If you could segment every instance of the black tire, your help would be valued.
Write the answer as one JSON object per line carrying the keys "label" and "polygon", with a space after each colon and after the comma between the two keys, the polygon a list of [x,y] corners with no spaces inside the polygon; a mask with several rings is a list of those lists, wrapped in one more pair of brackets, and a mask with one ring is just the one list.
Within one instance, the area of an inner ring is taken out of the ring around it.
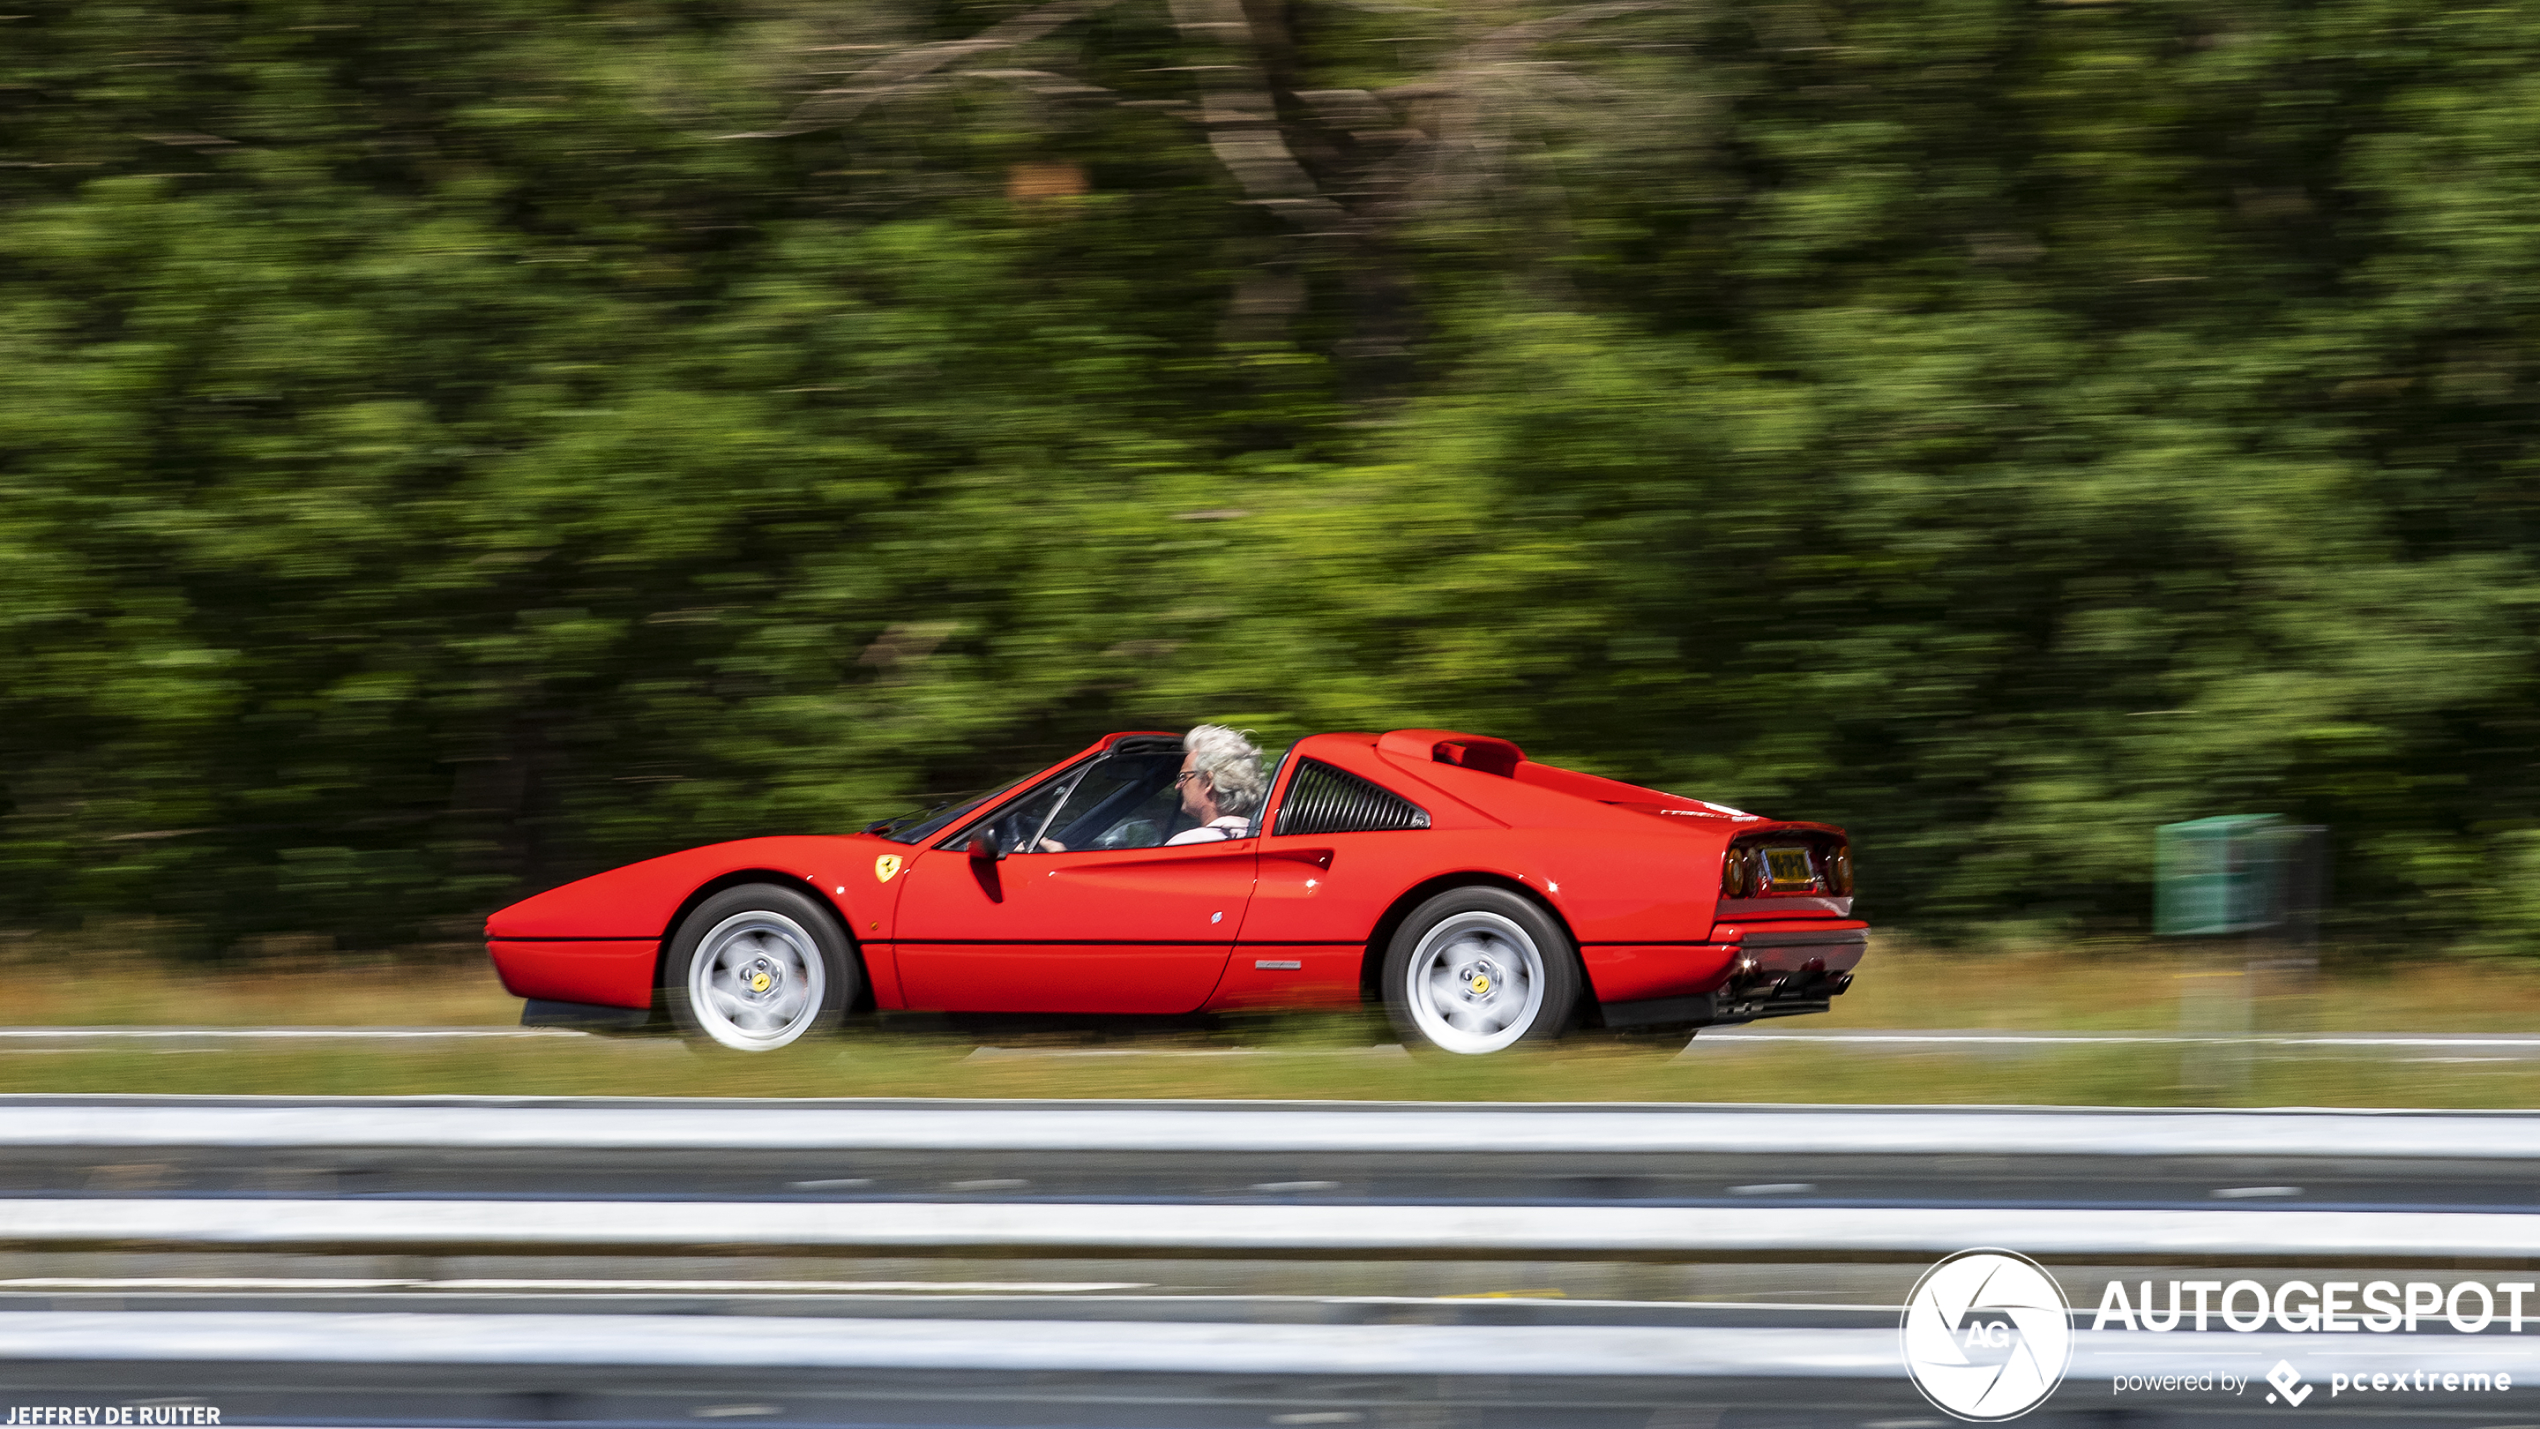
{"label": "black tire", "polygon": [[859,962],[832,911],[796,889],[749,883],[708,896],[677,928],[663,965],[664,1001],[676,1030],[695,1048],[735,1052],[767,1052],[837,1028],[860,990]]}
{"label": "black tire", "polygon": [[1478,886],[1448,890],[1425,901],[1405,919],[1389,945],[1379,978],[1387,1017],[1406,1048],[1420,1054],[1479,1055],[1549,1041],[1563,1035],[1573,1022],[1584,982],[1575,948],[1556,920],[1529,899],[1501,888]]}

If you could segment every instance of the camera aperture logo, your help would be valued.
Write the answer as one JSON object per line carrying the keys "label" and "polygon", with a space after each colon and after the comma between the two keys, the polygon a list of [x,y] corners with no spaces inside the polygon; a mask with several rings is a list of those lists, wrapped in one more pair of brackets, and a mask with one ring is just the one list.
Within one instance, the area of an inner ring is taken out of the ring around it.
{"label": "camera aperture logo", "polygon": [[1900,1328],[1905,1363],[1916,1386],[1934,1406],[1964,1421],[1995,1422],[2017,1418],[2041,1403],[2061,1384],[2075,1348],[2068,1305],[2057,1282],[2037,1263],[2007,1250],[1975,1249],[1952,1255],[1924,1274],[1907,1300]]}

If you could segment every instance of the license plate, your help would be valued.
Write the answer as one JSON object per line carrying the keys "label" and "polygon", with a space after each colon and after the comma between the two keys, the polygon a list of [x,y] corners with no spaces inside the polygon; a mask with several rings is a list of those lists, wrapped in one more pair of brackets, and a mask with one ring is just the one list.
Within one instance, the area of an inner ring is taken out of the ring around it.
{"label": "license plate", "polygon": [[1816,878],[1809,852],[1805,847],[1779,847],[1766,849],[1771,891],[1777,892],[1809,890],[1815,888]]}

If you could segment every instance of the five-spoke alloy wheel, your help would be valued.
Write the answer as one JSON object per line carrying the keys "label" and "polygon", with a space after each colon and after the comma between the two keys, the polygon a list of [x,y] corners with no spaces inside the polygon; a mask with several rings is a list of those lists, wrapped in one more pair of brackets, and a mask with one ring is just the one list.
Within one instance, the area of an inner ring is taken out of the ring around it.
{"label": "five-spoke alloy wheel", "polygon": [[1570,1023],[1581,983],[1575,954],[1559,925],[1532,901],[1502,888],[1469,887],[1449,890],[1426,901],[1406,919],[1390,945],[1381,976],[1387,1015],[1408,1048],[1465,1055],[1482,1054],[1559,1036]]}
{"label": "five-spoke alloy wheel", "polygon": [[754,884],[727,889],[706,899],[680,924],[664,966],[665,996],[678,1030],[693,1041],[738,1051],[766,1051],[790,1045],[814,1030],[836,1025],[857,991],[855,962],[831,913],[794,889]]}

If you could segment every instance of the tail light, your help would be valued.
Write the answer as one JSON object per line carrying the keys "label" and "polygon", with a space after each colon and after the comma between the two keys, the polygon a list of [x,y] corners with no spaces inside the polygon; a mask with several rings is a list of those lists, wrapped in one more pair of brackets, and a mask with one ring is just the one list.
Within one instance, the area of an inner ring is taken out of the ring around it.
{"label": "tail light", "polygon": [[1813,891],[1848,897],[1853,893],[1854,873],[1848,845],[1837,845],[1829,850],[1822,844],[1808,846],[1805,855],[1808,874],[1797,874],[1799,851],[1790,845],[1775,846],[1788,857],[1782,876],[1777,880],[1770,862],[1771,854],[1765,847],[1732,847],[1723,857],[1721,889],[1724,896],[1737,899],[1778,893]]}

